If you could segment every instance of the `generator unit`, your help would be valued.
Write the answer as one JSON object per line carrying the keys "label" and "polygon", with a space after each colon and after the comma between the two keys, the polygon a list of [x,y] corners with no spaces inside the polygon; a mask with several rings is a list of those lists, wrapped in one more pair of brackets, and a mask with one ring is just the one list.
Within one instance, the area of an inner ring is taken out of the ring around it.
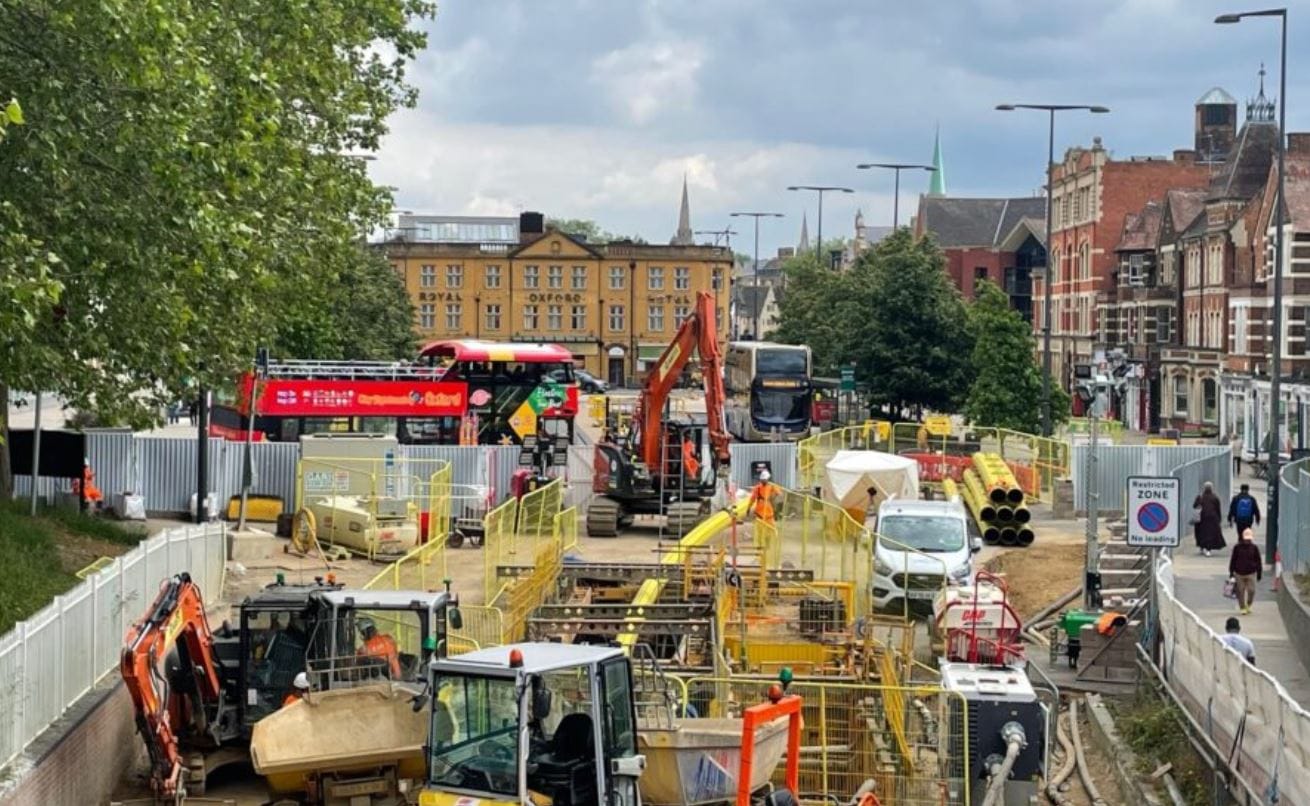
{"label": "generator unit", "polygon": [[[1010,741],[1018,743],[1020,748],[1004,785],[1003,798],[998,802],[1007,806],[1027,806],[1040,795],[1048,757],[1049,709],[1039,699],[1025,672],[1011,667],[961,663],[941,663],[942,688],[961,695],[950,700],[952,710],[967,707],[968,745],[968,778],[969,802],[979,804],[984,801],[992,773],[1004,760]],[[957,775],[964,776],[965,770],[961,760]]]}

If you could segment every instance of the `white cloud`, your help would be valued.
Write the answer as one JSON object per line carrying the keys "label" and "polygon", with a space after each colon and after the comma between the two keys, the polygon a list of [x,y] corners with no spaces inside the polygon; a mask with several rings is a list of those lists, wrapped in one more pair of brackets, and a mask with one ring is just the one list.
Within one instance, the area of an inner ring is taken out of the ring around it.
{"label": "white cloud", "polygon": [[624,112],[629,123],[643,126],[663,114],[694,108],[698,93],[697,77],[703,62],[703,48],[696,42],[639,42],[632,45],[605,53],[592,62],[591,81],[602,89],[612,106]]}

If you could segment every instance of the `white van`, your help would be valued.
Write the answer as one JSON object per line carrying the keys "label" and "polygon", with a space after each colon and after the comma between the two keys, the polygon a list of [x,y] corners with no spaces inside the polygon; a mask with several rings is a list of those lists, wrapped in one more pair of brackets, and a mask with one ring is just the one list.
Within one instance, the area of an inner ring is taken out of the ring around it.
{"label": "white van", "polygon": [[936,593],[943,585],[943,573],[952,584],[967,584],[973,579],[972,554],[981,550],[981,539],[969,537],[967,514],[959,501],[932,501],[891,499],[880,505],[875,528],[880,538],[875,549],[872,605],[879,610],[900,610],[906,599],[914,610],[930,610]]}

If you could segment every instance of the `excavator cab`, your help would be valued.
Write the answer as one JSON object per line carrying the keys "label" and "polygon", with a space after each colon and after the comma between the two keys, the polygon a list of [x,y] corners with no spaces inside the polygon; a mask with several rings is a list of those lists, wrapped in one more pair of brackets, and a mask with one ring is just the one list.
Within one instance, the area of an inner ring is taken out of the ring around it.
{"label": "excavator cab", "polygon": [[571,644],[527,643],[485,649],[431,662],[429,684],[432,701],[427,781],[419,797],[419,806],[439,806],[548,803],[558,806],[639,806],[637,782],[646,759],[637,753],[637,727],[630,664],[622,649]]}

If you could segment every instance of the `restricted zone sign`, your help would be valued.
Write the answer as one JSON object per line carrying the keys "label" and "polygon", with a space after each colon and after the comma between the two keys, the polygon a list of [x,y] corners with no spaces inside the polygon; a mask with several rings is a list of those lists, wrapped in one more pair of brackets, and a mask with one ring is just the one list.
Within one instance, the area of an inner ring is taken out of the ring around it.
{"label": "restricted zone sign", "polygon": [[1181,536],[1181,482],[1178,478],[1133,476],[1127,478],[1127,543],[1131,546],[1158,548],[1179,546]]}

